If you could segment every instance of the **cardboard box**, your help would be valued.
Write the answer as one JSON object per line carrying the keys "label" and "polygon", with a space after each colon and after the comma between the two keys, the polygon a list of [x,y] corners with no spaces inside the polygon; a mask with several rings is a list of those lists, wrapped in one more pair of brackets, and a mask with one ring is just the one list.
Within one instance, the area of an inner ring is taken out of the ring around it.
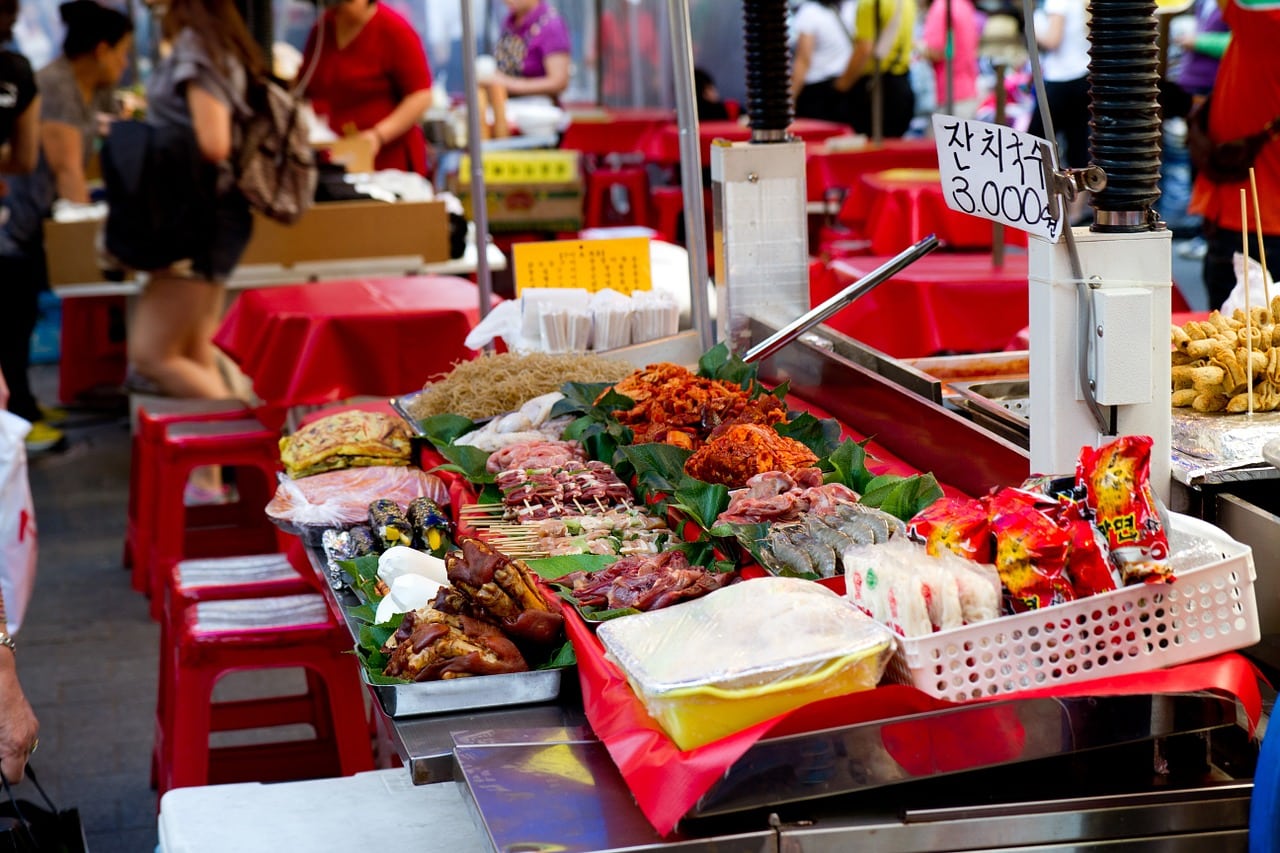
{"label": "cardboard box", "polygon": [[[254,233],[240,264],[277,264],[289,266],[304,262],[385,257],[418,256],[424,264],[449,260],[449,222],[443,201],[409,202],[346,201],[317,204],[292,226],[285,226],[255,214]],[[50,221],[45,223],[45,241],[51,285],[60,286],[104,281],[93,245],[102,223],[97,221],[59,223]]]}
{"label": "cardboard box", "polygon": [[375,201],[346,201],[317,204],[292,226],[286,226],[256,215],[253,236],[240,264],[282,264],[288,266],[302,262],[400,256],[420,256],[425,264],[449,260],[449,225],[444,203],[440,201],[387,203]]}
{"label": "cardboard box", "polygon": [[[485,186],[489,229],[493,232],[529,231],[579,231],[583,221],[583,181],[580,163],[580,152],[556,150],[487,151],[483,156]],[[471,177],[469,157],[463,156],[457,174],[450,177],[450,188],[462,200],[468,219],[473,217],[470,188]]]}
{"label": "cardboard box", "polygon": [[348,173],[365,173],[374,171],[374,156],[372,146],[367,138],[358,135],[344,137],[328,142],[312,143],[318,153],[325,152],[330,162],[342,165]]}

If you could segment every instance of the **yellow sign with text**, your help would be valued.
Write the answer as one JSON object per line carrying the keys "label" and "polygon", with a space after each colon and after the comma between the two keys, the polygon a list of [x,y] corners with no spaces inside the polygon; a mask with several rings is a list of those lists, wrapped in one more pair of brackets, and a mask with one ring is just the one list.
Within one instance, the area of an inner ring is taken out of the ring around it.
{"label": "yellow sign with text", "polygon": [[593,292],[608,288],[625,294],[652,289],[649,240],[646,236],[609,239],[516,243],[513,248],[514,281],[517,295],[525,288],[581,288]]}

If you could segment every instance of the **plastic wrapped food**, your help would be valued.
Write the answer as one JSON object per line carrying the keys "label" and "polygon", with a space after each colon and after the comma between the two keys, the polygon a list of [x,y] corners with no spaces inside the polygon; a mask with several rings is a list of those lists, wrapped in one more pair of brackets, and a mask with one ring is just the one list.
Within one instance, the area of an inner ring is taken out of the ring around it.
{"label": "plastic wrapped food", "polygon": [[280,474],[276,493],[266,507],[267,515],[277,522],[285,522],[301,526],[336,527],[354,524],[367,520],[369,502],[383,497],[404,506],[420,496],[441,504],[448,504],[448,490],[439,478],[415,468],[403,466],[353,468],[327,472],[296,480]]}
{"label": "plastic wrapped food", "polygon": [[967,498],[941,498],[914,516],[908,524],[909,533],[915,539],[924,543],[929,554],[936,555],[944,551],[950,551],[961,556],[980,563],[990,562],[992,555],[991,537],[987,509],[980,501]]}
{"label": "plastic wrapped food", "polygon": [[820,585],[799,579],[770,577],[743,581],[679,606],[602,623],[597,634],[650,713],[681,749],[690,750],[814,701],[875,687],[895,647],[892,633],[860,612],[853,604]]}
{"label": "plastic wrapped food", "polygon": [[1075,594],[1065,570],[1066,559],[1071,542],[1071,533],[1061,527],[1042,510],[1045,501],[1051,509],[1057,504],[1046,497],[1007,487],[989,499],[991,526],[996,538],[995,563],[1012,609],[1017,612],[1037,609],[1074,600]]}
{"label": "plastic wrapped food", "polygon": [[886,544],[856,546],[845,551],[841,558],[845,566],[847,596],[872,617],[906,637],[918,637],[996,618],[1001,613],[1001,584],[994,567],[974,562],[944,550],[939,556],[931,556],[922,548],[905,540],[895,540]]}
{"label": "plastic wrapped food", "polygon": [[1086,488],[1086,503],[1094,513],[1094,524],[1106,535],[1112,563],[1118,568],[1125,585],[1144,582],[1171,582],[1173,577],[1168,561],[1169,547],[1166,533],[1160,519],[1156,499],[1150,484],[1150,454],[1153,440],[1148,436],[1122,436],[1099,448],[1082,447],[1077,469],[1077,481]]}

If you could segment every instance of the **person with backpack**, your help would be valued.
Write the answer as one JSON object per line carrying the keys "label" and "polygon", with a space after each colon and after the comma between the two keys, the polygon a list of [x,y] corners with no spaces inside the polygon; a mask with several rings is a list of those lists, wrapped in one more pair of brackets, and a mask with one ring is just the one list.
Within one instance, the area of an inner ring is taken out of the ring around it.
{"label": "person with backpack", "polygon": [[[215,399],[232,397],[232,392],[220,371],[212,338],[223,313],[226,280],[231,276],[251,237],[252,219],[249,203],[237,187],[237,176],[232,164],[235,129],[253,117],[247,98],[250,82],[261,79],[265,66],[259,48],[251,38],[233,0],[170,0],[160,27],[171,48],[153,72],[148,88],[148,123],[168,138],[184,139],[196,147],[198,167],[189,185],[172,191],[208,200],[208,204],[186,205],[191,233],[190,256],[162,269],[152,269],[137,302],[128,341],[129,364],[134,374],[154,390],[173,397]],[[190,504],[216,502],[223,490],[216,470],[200,470],[191,478],[187,497]]]}
{"label": "person with backpack", "polygon": [[60,414],[39,404],[28,382],[30,340],[37,324],[39,295],[49,287],[45,261],[43,221],[51,214],[56,199],[83,204],[91,201],[85,172],[99,137],[101,118],[115,112],[113,91],[127,66],[132,43],[133,24],[125,14],[90,0],[73,0],[59,6],[59,14],[66,27],[62,55],[36,72],[36,82],[41,94],[37,167],[28,175],[12,178],[2,202],[7,213],[0,231],[0,281],[5,281],[6,310],[0,314],[0,362],[11,388],[8,410],[33,424],[25,442],[30,453],[65,448],[66,438],[56,424]]}

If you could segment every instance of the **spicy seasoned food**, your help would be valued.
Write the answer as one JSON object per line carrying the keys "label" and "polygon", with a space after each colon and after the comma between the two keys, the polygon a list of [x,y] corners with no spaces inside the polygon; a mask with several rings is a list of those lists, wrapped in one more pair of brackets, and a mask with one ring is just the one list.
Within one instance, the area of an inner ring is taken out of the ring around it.
{"label": "spicy seasoned food", "polygon": [[691,455],[684,466],[687,474],[707,482],[723,484],[732,488],[743,487],[754,476],[771,471],[792,472],[814,466],[818,458],[805,444],[781,435],[770,427],[759,424],[745,423],[730,426]]}

